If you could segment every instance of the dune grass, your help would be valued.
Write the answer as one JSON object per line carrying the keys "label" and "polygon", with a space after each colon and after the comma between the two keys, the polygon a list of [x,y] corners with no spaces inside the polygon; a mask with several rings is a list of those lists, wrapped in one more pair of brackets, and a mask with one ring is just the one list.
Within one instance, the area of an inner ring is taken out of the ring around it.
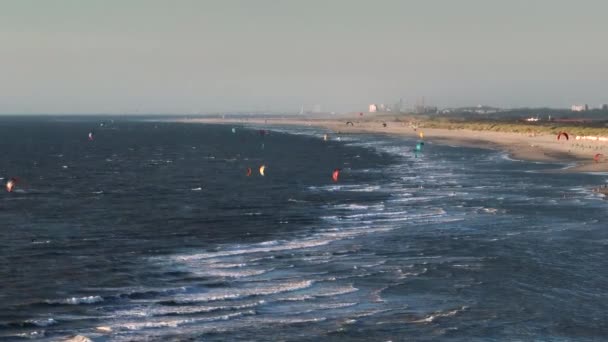
{"label": "dune grass", "polygon": [[468,120],[460,121],[451,120],[443,118],[423,119],[418,122],[418,127],[449,129],[452,130],[465,129],[477,131],[485,131],[504,132],[528,134],[557,134],[563,131],[572,135],[589,136],[608,136],[608,128],[597,124],[561,124],[553,122],[541,122],[537,123],[515,122],[485,121],[472,121]]}

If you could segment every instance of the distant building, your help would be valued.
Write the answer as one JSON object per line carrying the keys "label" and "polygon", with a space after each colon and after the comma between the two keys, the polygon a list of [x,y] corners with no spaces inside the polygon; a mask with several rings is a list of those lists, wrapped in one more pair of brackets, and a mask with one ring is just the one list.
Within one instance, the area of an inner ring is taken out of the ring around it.
{"label": "distant building", "polygon": [[417,105],[419,106],[415,106],[414,111],[418,114],[431,114],[436,113],[438,112],[438,108],[435,106],[427,106]]}
{"label": "distant building", "polygon": [[584,105],[572,105],[571,107],[571,111],[576,112],[588,111],[588,105],[586,104],[582,104]]}
{"label": "distant building", "polygon": [[601,110],[606,111],[608,111],[608,104],[603,104],[600,106]]}
{"label": "distant building", "polygon": [[377,106],[374,104],[370,104],[369,107],[369,111],[370,113],[374,113],[377,112]]}
{"label": "distant building", "polygon": [[450,110],[454,112],[471,113],[480,114],[491,114],[500,112],[501,110],[500,108],[482,105],[477,105],[479,106],[471,107],[452,108],[448,110]]}

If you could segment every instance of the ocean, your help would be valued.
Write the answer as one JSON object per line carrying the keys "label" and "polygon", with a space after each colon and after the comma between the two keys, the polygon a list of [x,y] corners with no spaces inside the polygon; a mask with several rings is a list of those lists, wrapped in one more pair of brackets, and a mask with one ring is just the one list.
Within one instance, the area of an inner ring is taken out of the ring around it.
{"label": "ocean", "polygon": [[[589,188],[606,182],[606,174],[552,174],[543,171],[563,165],[512,161],[503,152],[434,144],[432,136],[425,137],[423,153],[414,154],[415,139],[382,135],[337,135],[319,128],[189,124],[142,120],[135,117],[73,117],[0,118],[0,175],[2,184],[12,177],[19,177],[13,193],[0,192],[0,341],[40,340],[52,342],[78,333],[97,341],[239,341],[371,341],[600,340],[608,337],[608,203]],[[330,176],[335,168],[342,169],[337,184]],[[265,176],[260,175],[259,166],[266,165]]]}

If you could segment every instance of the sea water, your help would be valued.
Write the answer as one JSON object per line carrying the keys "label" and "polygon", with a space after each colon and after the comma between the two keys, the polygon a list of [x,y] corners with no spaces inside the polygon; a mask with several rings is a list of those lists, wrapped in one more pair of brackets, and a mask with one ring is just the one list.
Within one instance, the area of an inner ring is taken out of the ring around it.
{"label": "sea water", "polygon": [[[544,173],[545,168],[561,166],[510,161],[498,151],[438,145],[428,135],[422,154],[414,155],[415,139],[377,135],[341,135],[315,128],[208,125],[90,117],[82,118],[0,119],[2,183],[15,176],[19,181],[13,193],[0,192],[0,340],[56,340],[80,333],[96,341],[275,340],[533,340],[593,340],[608,337],[608,252],[608,203],[588,189],[605,181],[602,175]],[[337,184],[330,176],[335,168],[342,169]],[[258,174],[259,166],[266,165],[265,176]]]}

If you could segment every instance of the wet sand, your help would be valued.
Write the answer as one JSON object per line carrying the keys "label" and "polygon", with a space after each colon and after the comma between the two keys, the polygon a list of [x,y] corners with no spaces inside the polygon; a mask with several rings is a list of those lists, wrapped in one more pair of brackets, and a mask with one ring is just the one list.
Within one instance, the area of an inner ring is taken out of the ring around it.
{"label": "wet sand", "polygon": [[[565,163],[573,165],[571,167],[549,170],[553,172],[608,172],[608,161],[594,162],[593,157],[597,152],[608,156],[608,143],[596,141],[580,141],[571,136],[569,140],[557,140],[554,134],[533,135],[521,133],[516,133],[485,131],[415,128],[403,122],[385,121],[378,119],[367,119],[363,120],[352,116],[340,116],[332,119],[299,117],[295,118],[251,118],[243,119],[225,118],[196,118],[176,120],[180,122],[195,123],[219,123],[279,125],[313,126],[327,129],[329,134],[379,133],[401,135],[411,137],[419,137],[420,132],[423,132],[425,141],[431,141],[435,143],[457,146],[495,149],[506,151],[512,159],[532,161]],[[353,124],[345,124],[350,120]],[[385,128],[383,122],[387,123]]]}

